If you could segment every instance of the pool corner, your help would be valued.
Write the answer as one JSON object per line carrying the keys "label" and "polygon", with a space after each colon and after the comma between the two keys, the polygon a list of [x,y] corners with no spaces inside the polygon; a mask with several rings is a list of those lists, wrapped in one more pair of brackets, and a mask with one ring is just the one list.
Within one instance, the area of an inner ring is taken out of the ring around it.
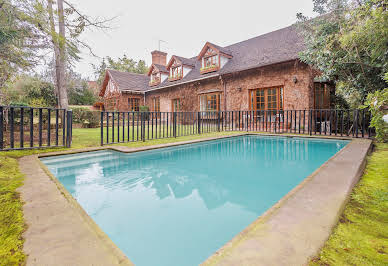
{"label": "pool corner", "polygon": [[330,235],[340,216],[349,198],[351,191],[362,175],[366,162],[366,158],[372,147],[372,141],[368,139],[353,139],[343,149],[325,163],[255,221],[206,260],[202,265],[251,265],[257,263],[264,265],[305,265],[313,256],[317,254]]}

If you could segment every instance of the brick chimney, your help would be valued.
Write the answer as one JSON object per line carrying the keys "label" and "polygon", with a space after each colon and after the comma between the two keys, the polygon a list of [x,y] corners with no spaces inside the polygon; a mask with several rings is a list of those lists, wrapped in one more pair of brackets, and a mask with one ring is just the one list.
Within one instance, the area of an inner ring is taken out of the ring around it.
{"label": "brick chimney", "polygon": [[167,53],[161,51],[155,50],[151,52],[152,56],[152,64],[157,64],[166,66]]}

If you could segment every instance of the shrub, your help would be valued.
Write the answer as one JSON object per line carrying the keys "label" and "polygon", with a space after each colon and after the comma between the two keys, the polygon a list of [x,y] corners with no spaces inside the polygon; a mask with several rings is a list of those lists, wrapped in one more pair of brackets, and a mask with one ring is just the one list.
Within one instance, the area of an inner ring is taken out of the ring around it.
{"label": "shrub", "polygon": [[100,112],[98,111],[93,111],[86,107],[74,107],[73,109],[72,107],[73,115],[73,122],[76,123],[82,124],[82,127],[87,128],[94,128],[99,126],[100,122]]}
{"label": "shrub", "polygon": [[376,139],[381,142],[388,142],[388,123],[384,121],[383,116],[387,113],[386,108],[388,104],[388,88],[368,94],[364,107],[365,108],[367,107],[371,113],[372,117],[371,121],[370,126],[375,128],[376,132]]}
{"label": "shrub", "polygon": [[149,112],[149,107],[147,106],[139,106],[139,111],[142,112]]}
{"label": "shrub", "polygon": [[147,106],[139,106],[139,112],[144,112],[143,116],[144,120],[148,121],[150,117],[150,114],[148,113],[149,111],[149,107]]}

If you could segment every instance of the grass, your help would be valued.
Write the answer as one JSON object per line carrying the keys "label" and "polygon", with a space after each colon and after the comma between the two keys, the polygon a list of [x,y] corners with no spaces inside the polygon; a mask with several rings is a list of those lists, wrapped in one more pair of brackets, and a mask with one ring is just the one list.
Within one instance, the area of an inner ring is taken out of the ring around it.
{"label": "grass", "polygon": [[[100,147],[100,128],[74,128],[73,131],[72,147],[69,149],[76,149],[92,147]],[[158,139],[142,141],[138,141],[126,143],[113,144],[113,146],[117,146],[136,147],[146,146],[170,143],[180,141],[184,141],[202,138],[222,136],[229,135],[237,134],[243,132],[215,132],[211,133],[205,133],[200,135],[182,136],[184,137]],[[70,150],[66,148],[47,148],[45,149],[20,150],[0,152],[0,156],[6,156],[14,158],[19,158],[23,156],[34,154],[40,154],[55,151]]]}
{"label": "grass", "polygon": [[374,153],[369,157],[365,172],[361,180],[354,189],[337,226],[319,254],[316,258],[312,259],[309,265],[388,265],[388,144],[377,144]]}
{"label": "grass", "polygon": [[23,184],[23,176],[20,172],[17,160],[6,156],[0,156],[0,265],[19,265],[23,263],[25,259],[25,256],[22,250],[23,244],[22,234],[25,228],[23,217],[22,206],[19,193],[15,190]]}

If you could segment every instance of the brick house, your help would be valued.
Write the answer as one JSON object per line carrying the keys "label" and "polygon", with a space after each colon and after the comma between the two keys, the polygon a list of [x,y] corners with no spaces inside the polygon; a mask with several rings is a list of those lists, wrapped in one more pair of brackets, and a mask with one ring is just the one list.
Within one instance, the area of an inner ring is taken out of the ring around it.
{"label": "brick house", "polygon": [[167,62],[167,54],[160,51],[152,51],[152,64],[147,74],[142,75],[111,70],[107,70],[100,94],[104,99],[106,110],[133,111],[138,111],[140,105],[146,105],[153,111],[169,112],[174,111],[209,111],[262,110],[313,109],[331,108],[330,95],[335,91],[330,84],[314,82],[318,72],[298,59],[298,54],[303,48],[303,38],[299,35],[294,25],[262,35],[224,47],[208,42],[203,46],[199,54],[191,58],[185,58],[174,54]]}

